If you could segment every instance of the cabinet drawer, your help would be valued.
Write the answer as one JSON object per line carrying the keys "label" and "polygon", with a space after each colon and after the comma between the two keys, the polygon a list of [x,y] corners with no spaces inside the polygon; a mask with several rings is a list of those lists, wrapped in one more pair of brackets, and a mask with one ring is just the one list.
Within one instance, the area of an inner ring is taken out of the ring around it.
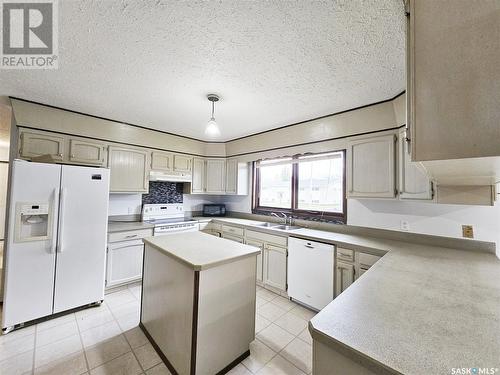
{"label": "cabinet drawer", "polygon": [[244,243],[244,241],[243,237],[235,235],[225,234],[223,234],[223,238],[233,241],[241,243]]}
{"label": "cabinet drawer", "polygon": [[124,241],[129,240],[140,239],[153,236],[153,230],[152,228],[150,229],[144,229],[129,231],[110,233],[108,235],[108,242],[113,242]]}
{"label": "cabinet drawer", "polygon": [[344,261],[353,262],[354,262],[354,251],[352,250],[340,248],[338,246],[337,251],[337,259]]}
{"label": "cabinet drawer", "polygon": [[362,253],[358,253],[358,260],[360,268],[368,269],[380,259],[380,258],[381,257],[370,254]]}
{"label": "cabinet drawer", "polygon": [[224,233],[228,233],[234,235],[243,236],[244,234],[244,229],[242,228],[224,225],[222,225],[222,230]]}
{"label": "cabinet drawer", "polygon": [[255,231],[250,230],[246,230],[246,238],[249,239],[254,239],[274,244],[285,247],[287,246],[287,239],[286,237],[278,236],[266,233]]}

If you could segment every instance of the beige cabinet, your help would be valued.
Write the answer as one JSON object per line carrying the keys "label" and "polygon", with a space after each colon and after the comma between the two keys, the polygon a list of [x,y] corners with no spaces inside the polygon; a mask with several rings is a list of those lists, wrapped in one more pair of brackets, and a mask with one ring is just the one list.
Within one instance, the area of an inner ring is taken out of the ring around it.
{"label": "beige cabinet", "polygon": [[225,194],[226,178],[226,160],[222,158],[211,158],[207,159],[194,157],[193,162],[192,180],[190,193],[195,194],[218,194],[220,195]]}
{"label": "beige cabinet", "polygon": [[122,147],[110,146],[108,152],[108,166],[110,169],[110,191],[118,193],[144,193],[148,191],[148,175],[149,171],[148,164],[148,152],[142,150]]}
{"label": "beige cabinet", "polygon": [[225,194],[225,168],[226,166],[225,159],[206,159],[206,174],[205,178],[206,184],[205,192],[209,194]]}
{"label": "beige cabinet", "polygon": [[153,151],[151,155],[151,168],[152,170],[161,171],[165,171],[169,172],[174,170],[173,169],[174,156],[172,153],[162,152]]}
{"label": "beige cabinet", "polygon": [[179,172],[191,172],[191,167],[192,157],[187,155],[184,155],[174,154],[173,159],[173,167],[174,171]]}
{"label": "beige cabinet", "polygon": [[353,198],[359,197],[376,198],[394,198],[396,195],[396,169],[395,171],[396,159],[395,146],[397,138],[395,134],[385,135],[355,140],[348,143],[348,197]]}
{"label": "beige cabinet", "polygon": [[191,193],[196,194],[201,194],[205,193],[206,188],[205,181],[205,160],[202,158],[198,158],[196,156],[193,160],[192,180],[191,187]]}
{"label": "beige cabinet", "polygon": [[408,144],[405,140],[406,132],[400,132],[398,143],[399,159],[399,195],[400,199],[431,200],[433,199],[433,184],[427,175],[427,173],[423,166],[418,162],[412,162]]}
{"label": "beige cabinet", "polygon": [[248,163],[241,163],[236,159],[226,159],[225,194],[238,195],[248,195]]}
{"label": "beige cabinet", "polygon": [[380,259],[380,256],[338,247],[337,248],[335,274],[335,296],[337,296],[345,290],[356,280],[362,275],[374,264]]}
{"label": "beige cabinet", "polygon": [[335,296],[339,295],[351,285],[354,281],[354,275],[355,269],[354,264],[343,261],[337,260],[336,264],[335,291]]}
{"label": "beige cabinet", "polygon": [[274,245],[267,242],[264,247],[263,258],[263,283],[285,292],[287,288],[287,249],[283,247]]}
{"label": "beige cabinet", "polygon": [[263,260],[264,246],[264,242],[262,241],[247,239],[246,244],[259,248],[261,252],[257,256],[257,261],[256,276],[258,284],[263,282]]}
{"label": "beige cabinet", "polygon": [[104,143],[85,140],[75,139],[70,139],[69,148],[69,161],[73,163],[90,164],[99,165],[103,165],[105,161],[105,150],[106,146]]}
{"label": "beige cabinet", "polygon": [[355,279],[357,279],[363,275],[366,271],[378,261],[381,257],[376,255],[359,252],[357,255],[355,265]]}
{"label": "beige cabinet", "polygon": [[49,155],[55,160],[61,161],[65,158],[64,151],[65,139],[64,137],[51,134],[41,134],[33,132],[22,131],[20,135],[20,148],[19,153],[20,157],[30,159],[34,157],[38,157],[44,155]]}
{"label": "beige cabinet", "polygon": [[407,70],[407,125],[409,126],[413,160],[435,160],[468,158],[500,155],[500,128],[498,120],[500,116],[500,89],[498,84],[500,53],[499,43],[500,1],[440,0],[409,0],[407,6],[408,17]]}
{"label": "beige cabinet", "polygon": [[233,241],[241,243],[244,243],[244,238],[240,236],[228,234],[229,233],[222,233],[222,238],[224,238]]}

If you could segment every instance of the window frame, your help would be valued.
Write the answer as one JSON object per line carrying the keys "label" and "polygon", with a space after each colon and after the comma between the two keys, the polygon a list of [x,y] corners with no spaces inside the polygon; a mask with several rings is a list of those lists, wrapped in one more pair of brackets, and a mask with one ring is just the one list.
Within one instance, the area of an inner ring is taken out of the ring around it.
{"label": "window frame", "polygon": [[346,224],[347,216],[346,166],[346,149],[325,152],[296,154],[291,157],[292,161],[304,156],[311,156],[338,152],[342,153],[343,161],[343,181],[342,185],[343,203],[343,212],[337,212],[319,211],[298,209],[298,173],[299,163],[292,163],[291,196],[291,208],[287,208],[260,206],[260,193],[259,189],[260,183],[260,173],[256,160],[252,164],[252,213],[268,215],[272,212],[278,213],[281,212],[291,215],[296,218],[307,219],[316,219],[328,221],[338,221]]}

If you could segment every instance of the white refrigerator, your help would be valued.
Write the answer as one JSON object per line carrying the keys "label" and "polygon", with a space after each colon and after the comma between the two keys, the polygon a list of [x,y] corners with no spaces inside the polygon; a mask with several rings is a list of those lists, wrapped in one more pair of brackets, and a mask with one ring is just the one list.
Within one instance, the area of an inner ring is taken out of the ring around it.
{"label": "white refrigerator", "polygon": [[11,182],[8,206],[8,221],[4,264],[5,268],[2,325],[3,331],[8,331],[18,324],[103,300],[104,294],[107,223],[109,192],[109,169],[38,163],[15,160],[12,164]]}

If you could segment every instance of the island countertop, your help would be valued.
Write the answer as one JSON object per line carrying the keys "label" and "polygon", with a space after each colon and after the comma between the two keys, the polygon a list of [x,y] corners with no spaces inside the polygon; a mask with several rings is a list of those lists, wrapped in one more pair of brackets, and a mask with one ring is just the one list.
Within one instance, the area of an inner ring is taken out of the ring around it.
{"label": "island countertop", "polygon": [[198,271],[210,268],[246,257],[250,256],[254,256],[260,253],[260,249],[229,240],[224,239],[200,232],[189,232],[163,236],[151,237],[143,240],[145,244],[150,245],[166,253],[193,268],[193,270]]}

